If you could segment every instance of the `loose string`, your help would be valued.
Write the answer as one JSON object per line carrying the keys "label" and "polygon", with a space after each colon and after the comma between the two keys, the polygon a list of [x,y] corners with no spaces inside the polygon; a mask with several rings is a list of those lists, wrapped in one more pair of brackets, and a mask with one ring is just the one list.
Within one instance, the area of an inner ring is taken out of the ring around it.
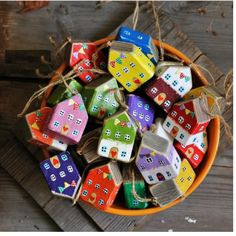
{"label": "loose string", "polygon": [[232,69],[226,74],[224,82],[224,89],[225,93],[224,91],[226,103],[227,107],[228,106],[232,104],[232,101],[228,101],[232,98],[233,94],[233,80],[232,81],[228,81],[229,78],[232,78],[233,79],[233,69]]}
{"label": "loose string", "polygon": [[[128,111],[129,107],[126,103],[125,101],[125,97],[123,92],[124,90],[124,88],[117,88],[114,93],[115,100],[116,100],[121,107],[122,108],[126,111]],[[119,92],[120,96],[119,98],[118,94]]]}
{"label": "loose string", "polygon": [[71,37],[67,37],[64,43],[62,43],[61,47],[60,45],[58,49],[56,49],[55,55],[57,56],[60,52],[61,54],[61,51],[65,48],[67,44],[72,42],[72,38]]}
{"label": "loose string", "polygon": [[190,69],[191,68],[194,67],[198,67],[202,69],[208,73],[211,79],[212,85],[215,86],[216,86],[215,83],[214,77],[213,76],[209,70],[208,70],[204,67],[200,65],[195,63],[193,63],[189,64]]}
{"label": "loose string", "polygon": [[136,1],[136,4],[135,9],[133,15],[132,24],[133,22],[133,30],[137,29],[136,28],[139,16],[139,1]]}
{"label": "loose string", "polygon": [[134,168],[131,169],[132,181],[132,191],[133,195],[137,201],[138,199],[138,201],[143,203],[146,202],[150,202],[154,205],[156,206],[158,205],[157,198],[155,197],[147,198],[143,198],[138,195],[135,188],[135,173]]}
{"label": "loose string", "polygon": [[94,142],[94,141],[99,139],[99,137],[90,137],[90,138],[86,140],[84,144],[78,149],[77,148],[77,152],[79,155],[83,155],[83,152],[87,146]]}
{"label": "loose string", "polygon": [[160,44],[160,61],[164,61],[164,48],[162,42],[161,33],[161,29],[159,20],[159,16],[158,13],[159,9],[157,10],[155,6],[155,2],[153,1],[151,1],[153,13],[154,15],[155,23],[158,35],[158,39]]}
{"label": "loose string", "polygon": [[72,79],[80,74],[85,71],[91,71],[95,73],[101,74],[108,73],[101,70],[95,69],[83,69],[82,72],[78,73],[74,75],[73,75],[77,69],[83,61],[82,61],[79,63],[70,71],[64,76],[60,73],[55,72],[55,76],[56,75],[61,78],[60,79],[47,85],[48,86],[43,87],[37,91],[33,93],[33,94],[29,99],[26,104],[21,113],[18,114],[17,117],[22,117],[28,109],[32,102],[46,92],[50,87],[63,83],[65,84],[66,82],[67,81]]}

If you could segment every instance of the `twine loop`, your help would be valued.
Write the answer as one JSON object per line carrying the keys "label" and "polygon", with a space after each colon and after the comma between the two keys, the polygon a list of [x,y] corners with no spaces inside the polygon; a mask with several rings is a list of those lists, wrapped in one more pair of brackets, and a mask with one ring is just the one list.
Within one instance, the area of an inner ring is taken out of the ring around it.
{"label": "twine loop", "polygon": [[91,137],[86,140],[82,146],[82,148],[81,146],[78,150],[77,148],[77,152],[79,155],[83,155],[83,152],[85,148],[93,142],[95,141],[93,140],[97,140],[100,138],[96,136],[95,137]]}

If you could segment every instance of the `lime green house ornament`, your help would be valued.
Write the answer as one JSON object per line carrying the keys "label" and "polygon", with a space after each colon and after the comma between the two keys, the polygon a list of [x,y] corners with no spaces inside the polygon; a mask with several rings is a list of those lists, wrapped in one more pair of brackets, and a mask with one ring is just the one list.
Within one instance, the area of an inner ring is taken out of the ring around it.
{"label": "lime green house ornament", "polygon": [[51,95],[48,100],[48,104],[51,106],[54,106],[62,101],[66,100],[66,99],[70,98],[75,94],[72,94],[72,92],[76,93],[80,93],[81,92],[83,88],[81,84],[75,80],[72,79],[67,82],[70,89],[70,90],[63,84],[58,85],[55,89]]}
{"label": "lime green house ornament", "polygon": [[147,197],[145,183],[142,177],[139,172],[136,168],[133,168],[133,170],[131,170],[131,166],[129,163],[129,167],[125,166],[123,169],[122,176],[123,174],[123,183],[124,195],[125,199],[126,207],[130,209],[142,209],[147,208],[148,204],[148,202],[143,201],[139,201],[135,196],[133,192],[133,186],[132,180],[133,176],[132,175],[132,171],[134,171],[134,186],[136,194],[141,198],[144,199]]}
{"label": "lime green house ornament", "polygon": [[106,118],[104,121],[102,133],[99,140],[98,149],[97,153],[101,156],[117,160],[118,161],[125,162],[127,163],[131,161],[133,147],[135,141],[137,128],[130,117],[126,111],[119,111],[111,117]]}
{"label": "lime green house ornament", "polygon": [[119,104],[116,99],[115,95],[116,92],[118,97],[121,97],[116,79],[107,76],[103,76],[93,81],[86,86],[84,88],[82,94],[83,99],[89,115],[101,120],[106,117],[111,116],[119,109]]}

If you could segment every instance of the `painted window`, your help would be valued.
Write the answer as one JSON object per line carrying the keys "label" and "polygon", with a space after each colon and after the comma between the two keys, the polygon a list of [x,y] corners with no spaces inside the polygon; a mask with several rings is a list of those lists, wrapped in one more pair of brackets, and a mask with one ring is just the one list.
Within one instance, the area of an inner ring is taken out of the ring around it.
{"label": "painted window", "polygon": [[118,130],[115,134],[116,139],[117,138],[120,138],[121,134]]}
{"label": "painted window", "polygon": [[129,69],[126,67],[124,67],[123,70],[126,74],[127,73],[129,72]]}
{"label": "painted window", "polygon": [[150,107],[149,104],[145,104],[144,107],[144,109],[148,111]]}
{"label": "painted window", "polygon": [[144,114],[143,113],[139,113],[139,118],[142,119],[144,118]]}
{"label": "painted window", "polygon": [[177,86],[178,85],[178,81],[176,80],[175,79],[172,83],[173,86]]}
{"label": "painted window", "polygon": [[79,125],[83,122],[82,121],[81,119],[77,119],[76,122],[77,125]]}
{"label": "painted window", "polygon": [[180,139],[184,139],[184,134],[181,133],[180,135]]}
{"label": "painted window", "polygon": [[60,123],[61,122],[55,121],[53,125],[55,127],[59,127]]}
{"label": "painted window", "polygon": [[184,90],[185,89],[181,86],[179,89],[179,93],[180,91],[182,93]]}
{"label": "painted window", "polygon": [[72,173],[73,171],[73,167],[71,165],[67,166],[67,168],[68,172]]}
{"label": "painted window", "polygon": [[121,153],[121,157],[126,157],[127,152],[126,151],[122,151]]}
{"label": "painted window", "polygon": [[140,78],[144,78],[145,77],[144,73],[141,73],[139,74]]}
{"label": "painted window", "polygon": [[64,155],[61,155],[61,159],[64,161],[67,161],[68,159],[67,155],[66,154],[62,154]]}
{"label": "painted window", "polygon": [[167,80],[168,80],[172,77],[171,76],[170,74],[166,74],[164,78]]}
{"label": "painted window", "polygon": [[105,133],[107,136],[110,136],[111,132],[111,130],[107,129]]}
{"label": "painted window", "polygon": [[64,171],[61,171],[59,174],[61,178],[64,178],[66,175]]}
{"label": "painted window", "polygon": [[171,104],[172,103],[168,100],[167,99],[164,103],[165,108],[166,107],[169,107]]}
{"label": "painted window", "polygon": [[150,157],[147,157],[146,160],[147,163],[152,163],[153,161],[154,160]]}
{"label": "painted window", "polygon": [[119,77],[121,76],[121,73],[120,72],[116,72],[116,76]]}
{"label": "painted window", "polygon": [[107,150],[107,147],[103,146],[102,148],[101,146],[101,151],[104,152],[108,151]]}
{"label": "painted window", "polygon": [[135,65],[132,61],[130,64],[130,67],[134,68],[135,66]]}
{"label": "painted window", "polygon": [[145,117],[145,121],[148,121],[146,122],[150,121],[150,116],[146,115]]}
{"label": "painted window", "polygon": [[159,90],[155,87],[153,87],[152,89],[151,87],[151,92],[152,94],[156,94],[158,91]]}
{"label": "painted window", "polygon": [[199,159],[199,155],[197,154],[195,154],[193,158],[195,158],[193,159],[197,161]]}
{"label": "painted window", "polygon": [[129,134],[125,134],[124,138],[126,139],[124,140],[130,140],[130,135]]}
{"label": "painted window", "polygon": [[100,189],[100,184],[95,184],[95,188],[98,189]]}
{"label": "painted window", "polygon": [[129,83],[128,81],[126,84],[127,87],[130,87],[131,85],[130,81]]}
{"label": "painted window", "polygon": [[182,178],[184,177],[180,178],[180,182],[184,183],[182,182],[184,182],[184,178]]}
{"label": "painted window", "polygon": [[176,117],[177,116],[177,112],[176,111],[172,111],[171,114],[172,117]]}
{"label": "painted window", "polygon": [[45,162],[44,167],[46,170],[50,169],[50,166],[47,162],[46,164]]}
{"label": "painted window", "polygon": [[92,181],[93,182],[90,178],[88,181],[88,185],[92,185]]}
{"label": "painted window", "polygon": [[100,94],[98,95],[97,96],[97,100],[101,101],[103,98],[104,97]]}
{"label": "painted window", "polygon": [[172,174],[168,171],[166,171],[167,176],[170,177],[171,175]]}
{"label": "painted window", "polygon": [[69,114],[67,117],[67,119],[71,121],[72,119],[73,121],[74,115],[70,114]]}
{"label": "painted window", "polygon": [[53,174],[51,174],[50,177],[51,181],[54,181],[52,182],[56,181],[56,176]]}
{"label": "painted window", "polygon": [[99,198],[98,204],[100,205],[104,205],[104,200],[100,199]]}
{"label": "painted window", "polygon": [[184,118],[181,116],[179,116],[178,121],[181,125],[184,121]]}
{"label": "painted window", "polygon": [[109,192],[107,188],[104,188],[103,190],[104,194],[108,194],[108,192]]}
{"label": "painted window", "polygon": [[149,181],[153,181],[154,180],[152,176],[148,176]]}
{"label": "painted window", "polygon": [[185,130],[190,130],[191,128],[191,126],[188,122],[185,127],[187,129]]}
{"label": "painted window", "polygon": [[73,130],[72,135],[77,136],[78,136],[79,132],[77,130]]}
{"label": "painted window", "polygon": [[60,110],[59,114],[60,116],[64,116],[65,112],[64,110]]}
{"label": "painted window", "polygon": [[142,101],[138,101],[137,106],[140,108],[143,106]]}
{"label": "painted window", "polygon": [[82,195],[83,196],[87,196],[88,192],[87,190],[83,190]]}

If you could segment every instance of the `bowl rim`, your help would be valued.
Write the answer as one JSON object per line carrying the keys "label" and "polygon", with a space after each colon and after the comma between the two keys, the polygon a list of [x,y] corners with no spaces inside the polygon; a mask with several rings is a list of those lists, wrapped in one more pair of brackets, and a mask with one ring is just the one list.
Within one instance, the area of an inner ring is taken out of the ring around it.
{"label": "bowl rim", "polygon": [[[204,165],[199,169],[198,174],[196,178],[191,186],[184,195],[184,197],[181,197],[163,207],[157,206],[153,206],[149,208],[143,209],[133,209],[123,208],[114,204],[110,207],[104,211],[96,208],[95,209],[108,213],[117,215],[128,216],[140,216],[152,214],[160,212],[165,210],[171,207],[176,205],[181,202],[195,191],[207,176],[209,172],[216,157],[217,152],[219,143],[220,133],[220,120],[218,116],[210,121],[210,123],[208,126],[208,133],[213,133],[210,142],[208,140],[208,150],[204,158],[206,161]],[[166,43],[161,42],[162,47],[163,45],[164,50],[174,55],[183,60],[185,64],[189,65],[193,63],[191,59],[190,59],[184,54],[180,51],[174,47]],[[191,68],[195,75],[199,78],[203,85],[207,85],[209,84],[207,80],[201,71],[198,67],[193,65]],[[113,40],[115,39],[115,36],[110,36],[103,38],[93,42],[95,44],[98,46]],[[45,107],[48,99],[52,91],[53,87],[50,87],[45,93],[40,107]],[[66,63],[64,61],[57,70],[58,73],[62,73],[67,67]],[[58,76],[56,75],[52,77],[49,83],[51,83],[58,80]],[[49,152],[45,149],[43,149],[44,156],[48,158],[50,157]],[[160,47],[160,41],[153,39],[155,46]]]}

